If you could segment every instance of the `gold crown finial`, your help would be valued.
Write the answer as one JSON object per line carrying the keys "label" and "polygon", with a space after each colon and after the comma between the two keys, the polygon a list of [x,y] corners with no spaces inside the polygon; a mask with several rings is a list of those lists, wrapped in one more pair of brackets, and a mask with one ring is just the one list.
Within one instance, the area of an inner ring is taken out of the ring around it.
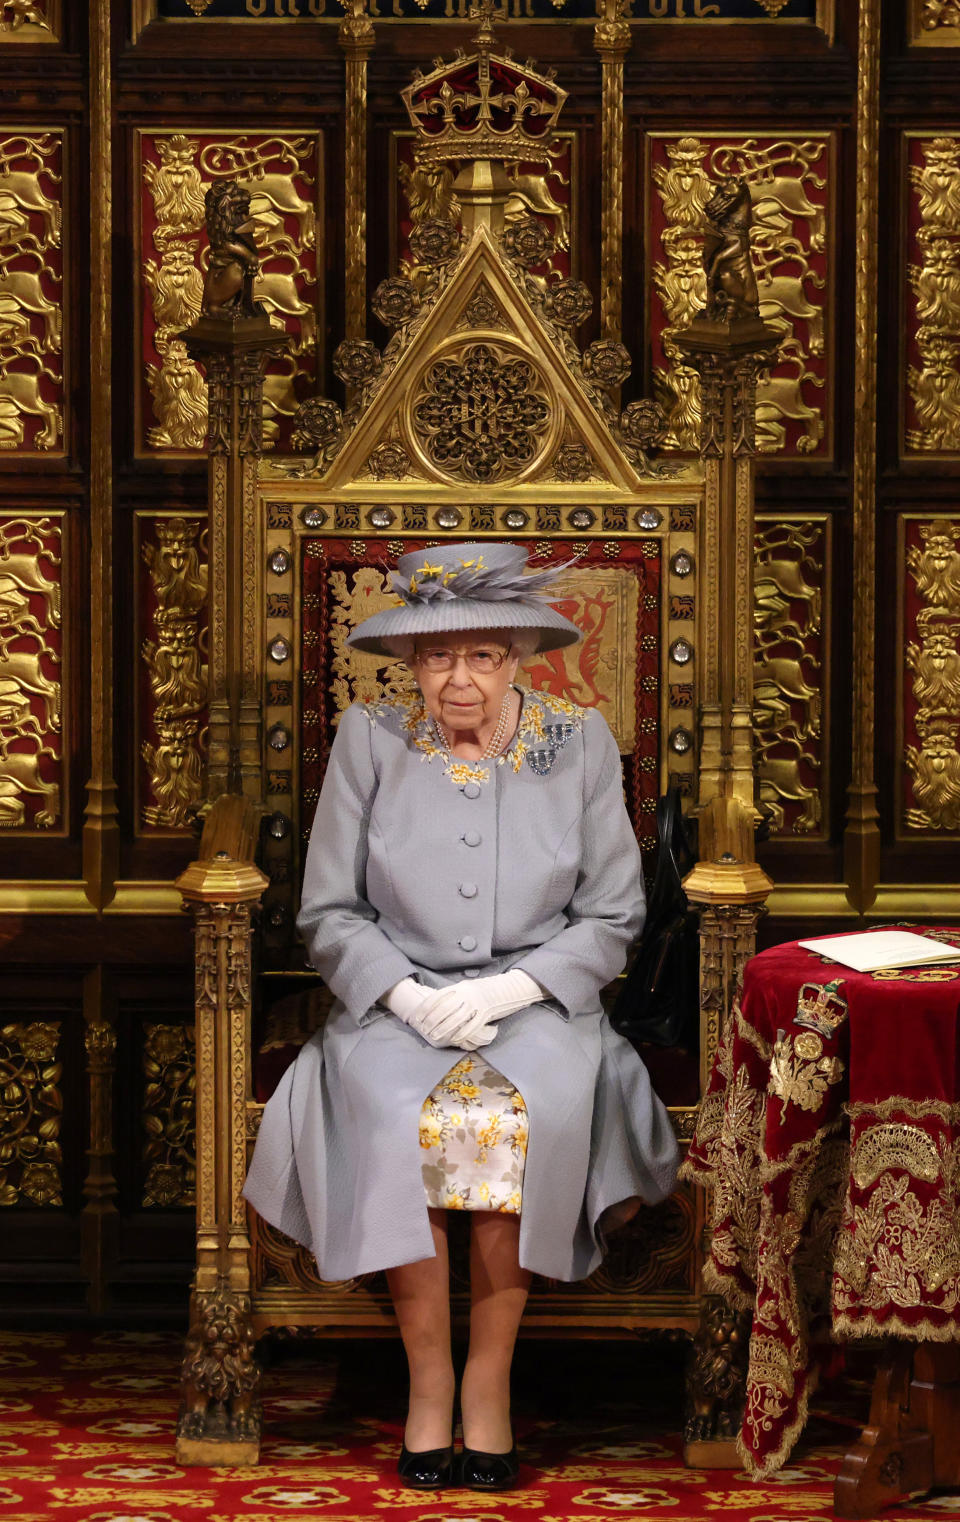
{"label": "gold crown finial", "polygon": [[498,11],[493,0],[471,0],[467,13],[468,19],[480,21],[480,26],[473,39],[479,50],[491,48],[494,38],[494,20],[506,20],[505,9]]}
{"label": "gold crown finial", "polygon": [[459,52],[451,62],[435,60],[433,70],[424,76],[419,70],[401,95],[418,138],[417,156],[423,163],[489,159],[505,163],[550,162],[549,148],[566,93],[555,84],[552,72],[540,73],[529,63],[515,63],[508,50],[493,53],[493,21],[504,17],[495,0],[471,0],[468,17],[480,23],[471,54]]}

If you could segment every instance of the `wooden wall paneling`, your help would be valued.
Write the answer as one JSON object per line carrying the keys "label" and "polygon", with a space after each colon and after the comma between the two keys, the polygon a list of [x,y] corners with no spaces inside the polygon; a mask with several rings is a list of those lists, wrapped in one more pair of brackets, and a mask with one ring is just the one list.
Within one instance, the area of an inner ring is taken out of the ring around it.
{"label": "wooden wall paneling", "polygon": [[113,899],[119,866],[120,838],[114,751],[114,616],[113,545],[114,519],[112,347],[113,343],[112,275],[113,269],[113,96],[110,0],[92,0],[89,9],[89,233],[90,332],[89,337],[90,436],[89,451],[90,631],[90,767],[83,833],[83,866],[87,895],[94,906],[100,910]]}
{"label": "wooden wall paneling", "polygon": [[81,1264],[81,1191],[86,1170],[85,1097],[82,1012],[75,975],[68,969],[48,967],[21,974],[7,967],[0,1002],[0,1134],[3,1140],[0,1186],[0,1209],[6,1228],[0,1258],[0,1306],[10,1299],[12,1285],[21,1313],[47,1300],[62,1304],[66,1310],[84,1308],[84,1274]]}

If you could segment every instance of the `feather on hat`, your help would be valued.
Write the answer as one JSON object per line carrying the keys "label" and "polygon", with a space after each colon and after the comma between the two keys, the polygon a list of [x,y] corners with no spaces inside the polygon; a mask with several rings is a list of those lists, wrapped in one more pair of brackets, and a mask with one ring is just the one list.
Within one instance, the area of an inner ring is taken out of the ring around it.
{"label": "feather on hat", "polygon": [[582,637],[579,628],[549,605],[545,591],[574,561],[527,573],[527,551],[511,543],[447,544],[402,555],[390,580],[401,604],[365,619],[348,634],[347,644],[372,654],[390,655],[384,639],[499,629],[534,629],[540,632],[539,650],[552,650],[574,643]]}

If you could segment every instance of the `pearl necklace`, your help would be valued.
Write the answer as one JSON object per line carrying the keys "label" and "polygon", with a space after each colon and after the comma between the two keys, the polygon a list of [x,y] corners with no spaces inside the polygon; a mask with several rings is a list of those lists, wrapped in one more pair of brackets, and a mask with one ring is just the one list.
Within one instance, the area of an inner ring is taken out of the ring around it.
{"label": "pearl necklace", "polygon": [[[478,760],[490,759],[500,754],[503,746],[510,715],[510,690],[504,695],[498,720],[491,738]],[[434,717],[433,721],[442,746],[448,753],[453,754],[453,745],[438,719]]]}

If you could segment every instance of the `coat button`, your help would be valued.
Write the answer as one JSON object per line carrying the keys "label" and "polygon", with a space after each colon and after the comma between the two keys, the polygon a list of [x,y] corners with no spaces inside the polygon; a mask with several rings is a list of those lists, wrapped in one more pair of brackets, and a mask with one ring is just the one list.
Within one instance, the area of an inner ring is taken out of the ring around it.
{"label": "coat button", "polygon": [[480,796],[481,788],[477,783],[471,782],[464,785],[463,791],[464,796],[469,799],[474,799]]}
{"label": "coat button", "polygon": [[460,884],[459,888],[459,892],[461,896],[467,899],[472,899],[477,895],[478,889],[477,884],[472,882],[465,882]]}
{"label": "coat button", "polygon": [[474,951],[477,946],[477,938],[471,935],[465,935],[460,938],[458,944],[463,951],[470,952]]}
{"label": "coat button", "polygon": [[478,846],[481,842],[481,834],[475,830],[468,830],[463,834],[462,838],[465,844],[471,847]]}
{"label": "coat button", "polygon": [[463,975],[468,978],[475,978],[480,976],[480,969],[475,967],[463,969]]}

